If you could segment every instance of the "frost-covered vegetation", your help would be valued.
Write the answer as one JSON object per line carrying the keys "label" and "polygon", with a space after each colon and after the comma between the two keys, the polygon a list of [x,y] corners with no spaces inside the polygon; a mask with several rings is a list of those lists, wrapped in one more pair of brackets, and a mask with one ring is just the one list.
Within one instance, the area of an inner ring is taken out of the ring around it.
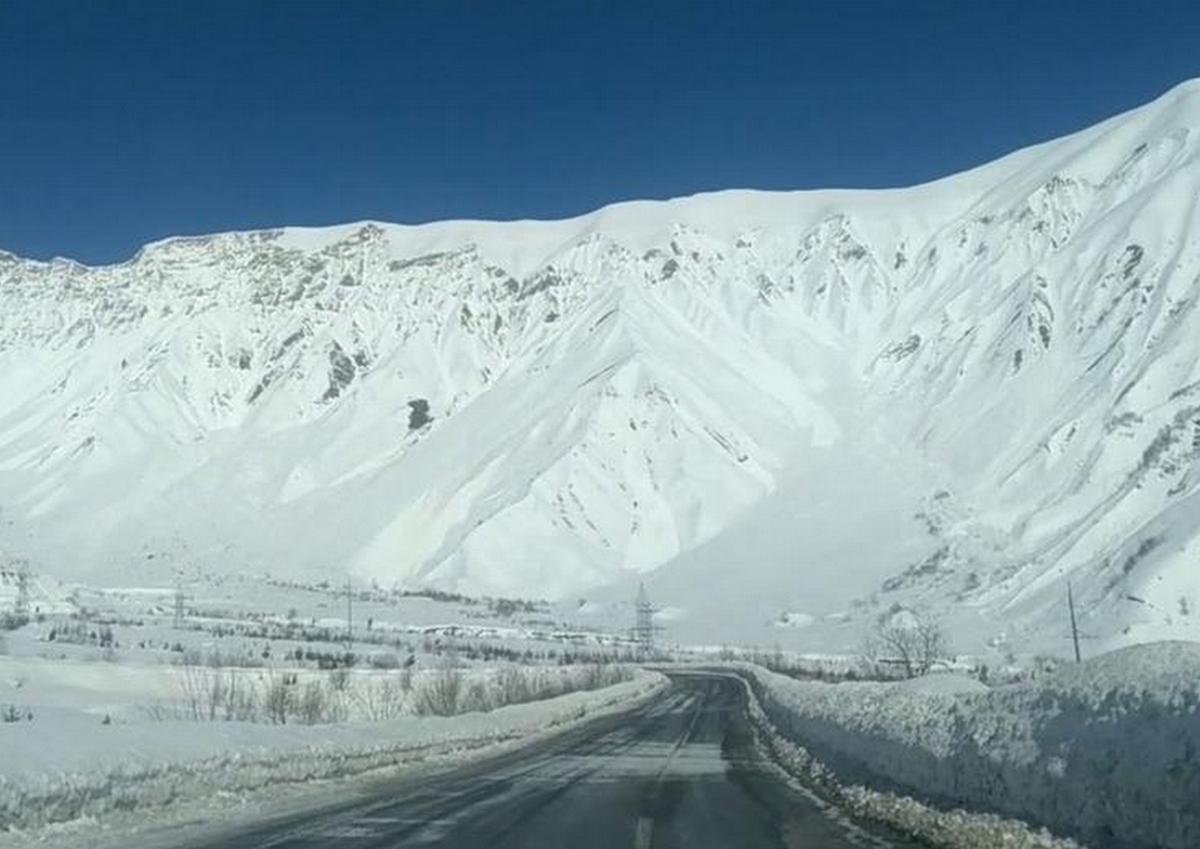
{"label": "frost-covered vegetation", "polygon": [[177,693],[147,706],[146,714],[155,719],[318,725],[355,720],[382,721],[403,715],[450,716],[471,712],[487,712],[504,706],[552,698],[570,692],[599,689],[633,679],[631,667],[599,663],[566,667],[532,667],[510,666],[469,670],[445,662],[440,668],[414,673],[412,666],[393,671],[373,671],[354,674],[343,668],[320,674],[274,669],[252,670],[215,666],[183,666],[176,679]]}
{"label": "frost-covered vegetation", "polygon": [[[764,714],[786,742],[799,747],[789,755],[812,777],[838,785],[839,802],[889,820],[920,819],[925,838],[947,837],[947,821],[968,822],[966,815],[944,813],[957,808],[1020,819],[1097,847],[1158,847],[1188,849],[1200,845],[1200,659],[1200,644],[1174,642],[1133,647],[1068,667],[1034,681],[989,689],[975,680],[939,675],[895,684],[801,682],[762,670],[750,670],[749,677]],[[954,847],[999,844],[975,842],[941,842]]]}

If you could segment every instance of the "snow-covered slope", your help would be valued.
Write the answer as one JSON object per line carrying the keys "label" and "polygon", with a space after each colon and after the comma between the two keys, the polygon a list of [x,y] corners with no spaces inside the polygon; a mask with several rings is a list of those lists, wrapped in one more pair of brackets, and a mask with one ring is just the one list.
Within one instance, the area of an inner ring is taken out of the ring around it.
{"label": "snow-covered slope", "polygon": [[725,192],[663,202],[632,202],[560,222],[449,222],[409,227],[373,223],[176,239],[148,246],[125,265],[98,268],[0,255],[0,544],[56,572],[124,580],[188,567],[325,576],[345,569],[365,579],[501,594],[568,597],[652,571],[651,588],[683,621],[706,627],[736,608],[745,621],[853,621],[891,603],[943,605],[1004,630],[1057,631],[1065,580],[1073,578],[1088,628],[1104,639],[1194,633],[1200,612],[1200,367],[1200,217],[1200,84],[1193,82],[1096,127],[925,186],[889,191]]}

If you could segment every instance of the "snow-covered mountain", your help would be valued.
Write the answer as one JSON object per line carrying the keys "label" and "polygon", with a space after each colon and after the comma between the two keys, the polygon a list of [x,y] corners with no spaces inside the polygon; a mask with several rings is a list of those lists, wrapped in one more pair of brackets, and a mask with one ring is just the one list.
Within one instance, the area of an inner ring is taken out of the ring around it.
{"label": "snow-covered mountain", "polygon": [[621,204],[558,222],[446,222],[412,227],[373,223],[173,239],[148,246],[125,264],[96,268],[0,255],[0,546],[62,574],[124,580],[186,568],[317,577],[347,571],[363,579],[496,594],[569,598],[639,576],[690,628],[720,637],[729,621],[842,627],[893,603],[943,606],[1006,631],[1057,634],[1067,579],[1086,612],[1084,629],[1109,642],[1200,630],[1200,81],[1101,125],[927,185],[891,191],[723,192],[670,201]]}

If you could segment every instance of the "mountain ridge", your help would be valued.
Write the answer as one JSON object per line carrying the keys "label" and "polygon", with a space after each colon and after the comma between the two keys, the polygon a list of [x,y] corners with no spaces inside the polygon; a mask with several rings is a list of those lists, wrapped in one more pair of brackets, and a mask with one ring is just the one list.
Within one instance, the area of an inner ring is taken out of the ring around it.
{"label": "mountain ridge", "polygon": [[[588,223],[622,212],[643,215],[652,208],[675,208],[700,199],[725,200],[736,198],[804,198],[844,202],[857,197],[879,198],[886,195],[909,194],[942,186],[949,181],[955,181],[959,190],[967,178],[989,176],[1003,165],[1014,167],[1025,159],[1052,146],[1087,140],[1115,124],[1141,113],[1172,107],[1175,100],[1189,97],[1199,101],[1187,107],[1200,113],[1200,77],[1181,82],[1151,102],[1128,110],[1075,133],[1034,143],[993,160],[921,183],[907,186],[868,188],[829,187],[791,190],[722,189],[663,199],[635,199],[619,201],[574,215],[555,219],[449,219],[406,224],[398,224],[371,218],[326,225],[300,226],[277,226],[187,235],[176,235],[150,241],[140,248],[127,260],[93,265],[67,257],[55,257],[48,260],[30,260],[0,248],[0,258],[44,264],[65,263],[91,269],[121,267],[136,262],[143,252],[175,243],[268,233],[317,234],[350,233],[370,226],[390,228],[395,231],[417,234],[421,231],[477,226],[492,228],[510,226],[547,226]],[[1003,181],[993,178],[992,184]]]}
{"label": "mountain ridge", "polygon": [[[1200,280],[1197,208],[1200,84],[1191,80],[1149,104],[1082,131],[912,189],[711,193],[673,201],[627,202],[559,222],[453,222],[276,229],[163,240],[112,267],[0,258],[0,546],[69,573],[127,579],[182,568],[321,574],[348,569],[365,580],[411,582],[474,592],[565,597],[641,578],[680,609],[680,628],[710,629],[698,583],[720,584],[720,571],[762,570],[754,597],[736,598],[743,628],[814,619],[833,645],[889,604],[929,606],[976,618],[975,633],[1051,633],[1062,583],[1070,576],[1102,639],[1117,641],[1194,630],[1200,589],[1185,567],[1197,550],[1200,325],[1194,307]],[[793,566],[805,543],[843,564],[834,572]],[[780,545],[762,547],[754,511],[778,512]],[[728,562],[753,547],[756,566]],[[805,490],[805,474],[836,496]]]}

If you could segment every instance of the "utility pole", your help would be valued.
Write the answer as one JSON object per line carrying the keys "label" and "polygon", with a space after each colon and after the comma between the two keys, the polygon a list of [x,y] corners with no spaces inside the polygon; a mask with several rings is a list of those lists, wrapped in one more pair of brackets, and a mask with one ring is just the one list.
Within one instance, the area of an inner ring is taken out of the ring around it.
{"label": "utility pole", "polygon": [[1077,625],[1076,616],[1071,583],[1068,580],[1068,602],[1074,650],[1075,660],[1077,664],[1081,662],[1081,656],[1079,642],[1079,635]]}
{"label": "utility pole", "polygon": [[177,578],[174,594],[174,604],[173,627],[176,630],[182,630],[184,622],[185,602],[185,598],[182,586],[181,580]]}
{"label": "utility pole", "polygon": [[353,651],[353,630],[352,607],[352,589],[351,580],[348,576],[346,583],[347,617],[347,640],[346,647],[348,652]]}
{"label": "utility pole", "polygon": [[15,605],[15,615],[20,619],[28,619],[30,610],[30,593],[31,575],[29,565],[21,561],[18,565],[17,578],[17,595]]}

